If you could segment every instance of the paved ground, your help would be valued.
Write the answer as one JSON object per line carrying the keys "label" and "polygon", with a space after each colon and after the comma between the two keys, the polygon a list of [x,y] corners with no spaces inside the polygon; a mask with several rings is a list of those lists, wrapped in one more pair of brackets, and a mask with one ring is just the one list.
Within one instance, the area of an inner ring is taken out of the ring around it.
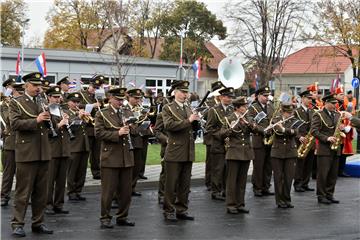
{"label": "paved ground", "polygon": [[[223,202],[210,200],[209,194],[202,185],[193,187],[190,196],[190,211],[196,218],[194,222],[181,222],[174,224],[168,224],[163,221],[161,208],[157,203],[157,193],[155,189],[143,190],[143,196],[139,198],[134,198],[132,204],[129,218],[137,223],[135,227],[116,227],[111,230],[100,230],[98,220],[100,208],[98,192],[86,193],[87,201],[83,203],[70,203],[66,202],[65,207],[71,211],[70,215],[58,216],[48,216],[45,223],[56,232],[51,236],[40,236],[30,233],[30,209],[27,214],[25,229],[27,233],[27,239],[50,239],[54,240],[63,239],[190,239],[331,239],[360,239],[360,180],[353,178],[340,178],[337,185],[336,196],[342,204],[326,206],[317,204],[314,193],[292,193],[294,209],[279,209],[275,207],[274,197],[254,198],[251,192],[250,182],[248,185],[246,198],[247,206],[250,210],[250,215],[229,215],[225,213],[225,207]],[[1,239],[11,239],[11,231],[9,223],[11,216],[11,207],[2,209],[1,222]]]}

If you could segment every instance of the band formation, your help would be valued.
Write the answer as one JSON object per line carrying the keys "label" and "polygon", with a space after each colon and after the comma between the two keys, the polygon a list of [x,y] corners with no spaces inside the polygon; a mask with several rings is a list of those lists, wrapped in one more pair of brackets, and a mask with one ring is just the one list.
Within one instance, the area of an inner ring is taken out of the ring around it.
{"label": "band formation", "polygon": [[[203,139],[206,146],[206,176],[205,183],[212,199],[225,202],[226,211],[230,214],[249,213],[245,201],[246,184],[250,162],[253,162],[252,185],[254,195],[259,198],[274,195],[277,208],[293,208],[291,201],[291,187],[297,192],[315,191],[309,184],[311,177],[316,178],[317,203],[330,205],[339,203],[334,194],[338,174],[342,174],[346,156],[352,153],[353,129],[360,127],[360,119],[354,116],[356,103],[350,91],[346,97],[340,87],[335,93],[322,96],[314,84],[301,92],[298,99],[284,94],[276,102],[268,87],[261,87],[251,96],[235,96],[235,90],[225,86],[219,81],[212,84],[211,97],[205,96],[198,106],[191,107],[189,96],[189,81],[174,80],[167,96],[154,98],[140,89],[110,88],[103,97],[97,97],[96,92],[104,84],[104,77],[100,75],[93,76],[87,89],[69,93],[69,80],[66,76],[54,86],[50,86],[37,71],[22,77],[24,83],[17,83],[13,78],[3,82],[1,113],[1,126],[3,175],[1,193],[1,206],[8,206],[14,175],[16,179],[15,193],[13,199],[13,216],[11,223],[14,236],[25,237],[24,218],[30,201],[32,212],[32,231],[45,234],[54,233],[44,223],[44,214],[69,214],[63,206],[66,194],[69,202],[87,201],[81,194],[85,181],[87,166],[89,160],[94,179],[101,179],[100,228],[113,228],[111,209],[116,205],[115,222],[121,226],[136,226],[128,217],[132,197],[142,195],[135,190],[138,179],[143,178],[149,138],[156,138],[161,145],[160,157],[162,169],[159,180],[158,201],[162,204],[165,221],[195,220],[188,210],[192,164],[195,159],[195,140],[199,132],[203,132]],[[275,192],[270,191],[272,174]],[[151,104],[145,106],[146,98]]]}

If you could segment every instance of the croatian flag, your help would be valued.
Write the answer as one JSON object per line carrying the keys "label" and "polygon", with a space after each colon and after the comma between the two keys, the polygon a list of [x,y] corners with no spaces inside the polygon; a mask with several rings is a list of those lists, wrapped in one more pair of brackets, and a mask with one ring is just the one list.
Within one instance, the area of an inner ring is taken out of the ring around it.
{"label": "croatian flag", "polygon": [[19,76],[21,70],[20,63],[20,50],[18,53],[16,64],[16,75]]}
{"label": "croatian flag", "polygon": [[199,60],[198,58],[192,66],[193,69],[195,74],[195,78],[197,81],[200,77],[201,65],[201,60],[199,57]]}
{"label": "croatian flag", "polygon": [[43,53],[37,57],[35,61],[38,69],[41,74],[42,72],[43,77],[46,77],[47,72],[46,69],[46,63],[45,54]]}

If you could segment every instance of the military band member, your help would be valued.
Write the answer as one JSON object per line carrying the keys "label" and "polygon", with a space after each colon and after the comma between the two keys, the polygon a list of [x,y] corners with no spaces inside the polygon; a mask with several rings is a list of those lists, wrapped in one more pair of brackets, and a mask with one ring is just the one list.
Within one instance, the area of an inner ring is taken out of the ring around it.
{"label": "military band member", "polygon": [[[208,190],[211,190],[211,151],[210,153],[211,146],[212,136],[209,132],[205,130],[203,138],[203,142],[206,146],[206,150],[205,171],[205,184]],[[219,81],[215,82],[211,84],[211,89],[212,93],[216,93],[214,92],[221,89],[221,88],[225,88],[223,84]],[[214,97],[211,101],[207,101],[206,104],[208,108],[214,107],[214,106],[218,104],[217,100],[215,99],[219,96],[214,96]],[[203,119],[207,122],[209,111],[209,110],[204,113]]]}
{"label": "military band member", "polygon": [[212,168],[211,177],[212,184],[211,189],[212,193],[211,194],[212,199],[219,200],[225,200],[225,181],[226,177],[225,158],[225,147],[224,142],[221,135],[221,128],[226,125],[225,117],[233,113],[233,108],[231,107],[232,99],[235,97],[233,88],[225,88],[219,91],[220,97],[220,103],[214,107],[209,110],[208,116],[206,124],[206,129],[208,133],[212,135],[211,144],[211,170]]}
{"label": "military band member", "polygon": [[[64,117],[52,115],[51,119],[56,126],[58,136],[50,139],[51,150],[52,158],[49,165],[49,177],[48,188],[47,207],[45,211],[46,214],[67,214],[70,212],[63,209],[65,189],[67,170],[68,164],[68,160],[70,156],[70,136],[65,126],[68,125],[68,120],[69,116],[64,113],[63,115]],[[48,104],[55,104],[59,105],[62,97],[60,87],[56,86],[54,87],[50,87],[46,92],[48,99]]]}
{"label": "military band member", "polygon": [[31,197],[32,217],[32,232],[50,234],[54,233],[44,225],[44,211],[46,206],[47,196],[48,168],[51,157],[51,149],[49,141],[49,127],[44,123],[50,121],[50,115],[48,111],[43,112],[37,102],[36,97],[40,92],[41,84],[41,73],[36,72],[23,76],[23,81],[25,81],[25,91],[24,95],[12,100],[10,104],[10,125],[16,133],[15,142],[16,180],[16,184],[14,202],[14,216],[11,222],[13,230],[13,235],[20,237],[25,237],[25,232],[23,228],[26,211],[30,197]]}
{"label": "military band member", "polygon": [[166,178],[165,182],[164,215],[166,221],[177,221],[177,219],[190,220],[194,220],[194,217],[189,215],[187,212],[188,208],[188,196],[190,189],[190,187],[192,164],[195,159],[195,146],[192,125],[193,121],[199,120],[199,116],[197,114],[193,114],[189,106],[185,104],[188,97],[189,85],[189,81],[179,81],[173,80],[172,87],[174,90],[174,101],[164,106],[162,112],[165,130],[168,134],[168,144],[165,151],[165,172]]}
{"label": "military band member", "polygon": [[[270,87],[262,87],[255,92],[256,98],[255,102],[249,107],[249,114],[252,118],[256,120],[257,127],[252,139],[255,156],[253,163],[253,172],[252,177],[253,191],[255,196],[258,197],[270,195],[274,195],[274,193],[270,191],[272,171],[270,154],[271,150],[271,145],[265,145],[264,140],[270,136],[262,131],[266,128],[269,124],[274,112],[274,108],[272,103],[268,99],[270,92]],[[260,117],[262,112],[266,114]]]}
{"label": "military band member", "polygon": [[89,155],[89,140],[87,134],[87,125],[84,119],[86,116],[90,116],[90,114],[85,112],[83,109],[79,109],[81,98],[81,94],[77,92],[68,94],[67,100],[68,110],[63,110],[69,117],[69,121],[71,124],[71,130],[75,137],[70,142],[71,147],[70,150],[70,157],[68,165],[67,174],[67,193],[69,201],[83,201],[87,199],[81,195],[82,189],[83,189],[86,177],[87,164]]}
{"label": "military band member", "polygon": [[70,80],[68,76],[65,77],[59,80],[56,84],[61,88],[61,92],[62,96],[61,99],[61,103],[65,105],[63,106],[66,106],[66,100],[68,96],[69,92],[70,82]]}
{"label": "military band member", "polygon": [[251,128],[252,123],[248,116],[246,115],[248,102],[247,103],[246,97],[240,97],[232,102],[235,112],[225,119],[227,123],[227,127],[223,127],[222,131],[224,132],[226,151],[225,157],[227,162],[227,169],[228,167],[226,182],[226,202],[227,212],[231,214],[244,213],[249,213],[249,210],[245,208],[245,198],[247,175],[250,163],[250,161],[254,159],[254,154],[250,138],[252,129]]}
{"label": "military band member", "polygon": [[[1,155],[3,173],[2,177],[1,194],[1,206],[7,206],[10,199],[10,195],[15,174],[16,165],[15,160],[15,133],[12,129],[10,125],[9,116],[9,105],[11,96],[5,96],[5,99],[1,103],[0,109],[1,119],[1,137],[3,141],[3,146],[1,151],[2,157]],[[8,80],[4,81],[2,85],[4,88],[4,93],[7,91],[11,91],[12,97],[17,97],[21,95],[15,90],[15,86],[16,82],[14,78],[9,78]]]}
{"label": "military band member", "polygon": [[116,214],[116,221],[117,225],[133,226],[136,224],[127,219],[129,209],[131,201],[132,185],[132,174],[134,163],[133,151],[130,148],[128,136],[130,132],[129,126],[124,125],[125,112],[120,110],[124,101],[126,92],[126,88],[117,88],[109,90],[109,106],[96,114],[95,133],[96,137],[101,140],[101,189],[101,228],[113,228],[111,221],[112,216],[110,215],[111,205],[115,192],[118,204],[118,210]]}
{"label": "military band member", "polygon": [[274,134],[274,138],[271,150],[271,161],[274,174],[275,197],[277,206],[280,208],[291,208],[295,207],[291,203],[291,197],[290,195],[291,187],[295,172],[295,162],[298,155],[297,150],[296,138],[298,134],[298,129],[294,126],[298,120],[293,116],[293,105],[290,103],[281,103],[281,113],[273,118],[272,124],[275,124],[281,121],[284,121],[273,128]]}
{"label": "military band member", "polygon": [[336,105],[337,101],[333,94],[325,96],[322,100],[325,102],[324,108],[314,114],[311,125],[311,132],[314,137],[318,139],[319,143],[317,146],[317,187],[316,191],[319,203],[324,204],[338,203],[340,202],[333,197],[337,178],[338,164],[338,156],[340,153],[339,149],[335,150],[331,150],[331,144],[337,141],[334,135],[340,115],[336,110]]}
{"label": "military band member", "polygon": [[[297,158],[296,162],[296,166],[294,182],[294,188],[296,192],[313,191],[315,190],[309,187],[310,178],[311,178],[312,169],[314,158],[314,151],[315,143],[313,143],[313,146],[305,158]],[[312,95],[309,90],[306,90],[299,94],[301,98],[301,105],[295,110],[294,115],[297,119],[301,120],[305,123],[299,128],[299,139],[297,143],[298,147],[301,143],[306,144],[306,140],[305,136],[310,132],[311,120],[315,110],[308,108],[312,100]]]}
{"label": "military band member", "polygon": [[[104,83],[105,77],[101,75],[95,75],[90,81],[89,87],[85,90],[82,90],[80,93],[82,100],[80,108],[84,109],[87,104],[94,106],[91,112],[91,116],[94,117],[96,113],[101,106],[100,100],[95,98],[95,91],[100,88]],[[100,166],[99,168],[100,160],[100,141],[97,140],[94,135],[94,127],[92,123],[87,123],[87,128],[86,126],[87,134],[89,141],[89,160],[93,177],[93,179],[99,180],[101,178],[100,173]]]}

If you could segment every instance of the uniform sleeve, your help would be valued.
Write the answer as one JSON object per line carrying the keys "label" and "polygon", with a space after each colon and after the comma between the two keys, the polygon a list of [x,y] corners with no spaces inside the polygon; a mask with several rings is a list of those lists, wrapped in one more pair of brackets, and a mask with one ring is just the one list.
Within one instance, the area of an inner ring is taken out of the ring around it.
{"label": "uniform sleeve", "polygon": [[15,131],[34,131],[38,130],[39,123],[38,125],[36,118],[31,118],[23,119],[21,118],[22,114],[22,111],[18,105],[15,101],[11,101],[10,104],[9,116],[11,128]]}
{"label": "uniform sleeve", "polygon": [[254,119],[258,113],[255,111],[255,107],[254,106],[250,106],[249,109],[248,118],[251,119],[252,119],[253,125],[252,130],[254,133],[258,133],[264,135],[264,130],[265,128],[261,126],[254,121]]}
{"label": "uniform sleeve", "polygon": [[117,143],[120,142],[120,137],[118,134],[118,129],[110,128],[106,128],[105,124],[105,120],[103,119],[103,115],[99,112],[98,111],[95,117],[95,137],[101,140],[113,142]]}
{"label": "uniform sleeve", "polygon": [[162,113],[159,113],[157,117],[155,127],[155,131],[154,131],[156,138],[161,142],[159,143],[163,144],[163,145],[167,143],[168,138],[164,133],[164,125],[162,117]]}
{"label": "uniform sleeve", "polygon": [[163,109],[163,113],[162,111],[163,116],[164,126],[165,130],[170,131],[180,131],[185,129],[191,127],[191,124],[189,120],[187,119],[182,119],[184,120],[179,119],[174,116],[173,115],[170,110],[170,106],[166,105]]}
{"label": "uniform sleeve", "polygon": [[311,130],[310,128],[311,133],[314,137],[318,139],[322,142],[325,142],[326,144],[327,140],[328,136],[327,136],[320,131],[322,123],[321,125],[321,122],[320,113],[315,113],[313,116],[311,124]]}

